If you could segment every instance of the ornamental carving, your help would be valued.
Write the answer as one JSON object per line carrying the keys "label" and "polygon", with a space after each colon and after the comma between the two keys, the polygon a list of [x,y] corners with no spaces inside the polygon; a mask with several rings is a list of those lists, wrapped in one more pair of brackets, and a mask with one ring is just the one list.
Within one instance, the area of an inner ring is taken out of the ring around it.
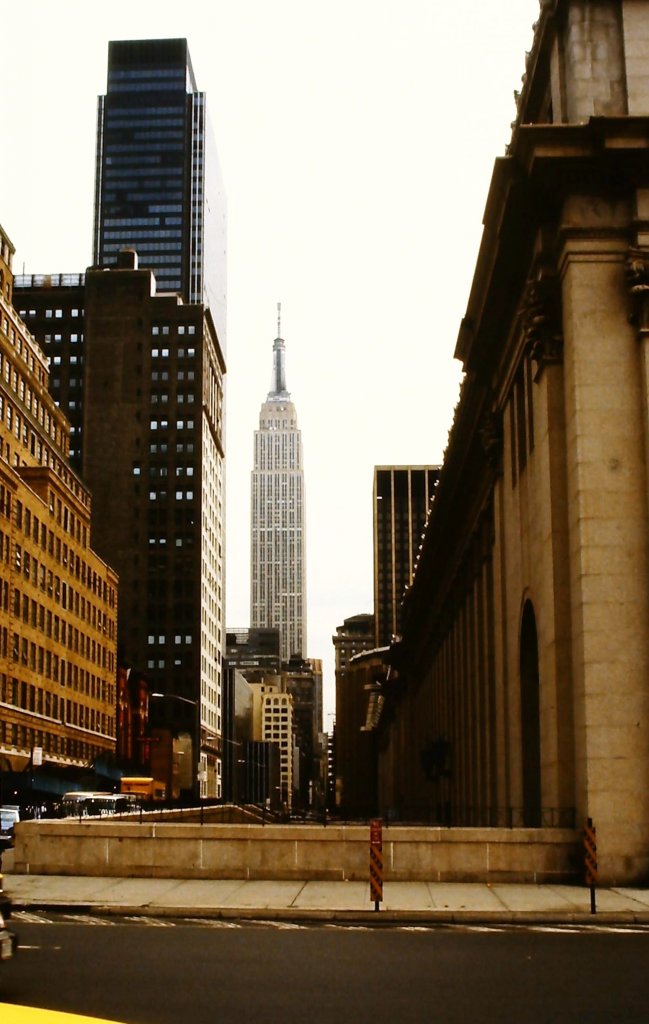
{"label": "ornamental carving", "polygon": [[488,412],[483,418],[479,430],[480,442],[490,464],[497,473],[502,473],[503,430],[501,417],[496,412]]}
{"label": "ornamental carving", "polygon": [[639,338],[649,333],[649,250],[631,248],[627,257],[625,272],[633,306],[633,311],[630,317],[630,322],[638,328]]}
{"label": "ornamental carving", "polygon": [[528,282],[521,309],[522,327],[526,346],[536,366],[535,378],[536,382],[547,365],[561,363],[563,358],[563,339],[561,313],[561,303],[558,280],[554,277],[548,277]]}

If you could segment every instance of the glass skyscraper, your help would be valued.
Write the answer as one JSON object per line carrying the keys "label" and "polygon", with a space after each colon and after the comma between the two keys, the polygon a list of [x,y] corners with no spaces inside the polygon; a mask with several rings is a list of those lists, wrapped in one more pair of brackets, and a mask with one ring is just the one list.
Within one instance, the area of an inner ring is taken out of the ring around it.
{"label": "glass skyscraper", "polygon": [[95,266],[115,265],[120,248],[129,247],[137,249],[140,267],[154,270],[158,290],[179,293],[186,302],[201,302],[210,308],[222,351],[226,348],[226,203],[217,151],[207,117],[205,93],[198,92],[186,39],[115,41],[109,43],[107,91],[98,102],[95,208],[93,254]]}

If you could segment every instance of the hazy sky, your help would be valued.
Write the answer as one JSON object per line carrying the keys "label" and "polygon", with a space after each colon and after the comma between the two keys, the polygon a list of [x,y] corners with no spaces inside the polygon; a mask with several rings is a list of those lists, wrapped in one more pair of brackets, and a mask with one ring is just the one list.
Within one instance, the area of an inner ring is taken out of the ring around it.
{"label": "hazy sky", "polygon": [[539,0],[328,0],[327,4],[308,0],[112,0],[108,5],[85,0],[27,0],[4,9],[2,26],[3,116],[0,138],[0,221],[16,246],[15,272],[80,272],[91,262],[96,98],[106,87],[107,44],[110,39],[187,37],[199,89],[206,92],[228,197],[227,554],[227,624],[235,627],[249,624],[249,515],[253,433],[270,383],[277,302],[281,300],[288,382],[303,434],[307,505],[308,654],[325,662],[325,712],[334,711],[333,634],[345,617],[373,609],[372,554],[372,477],[375,464],[425,464],[441,461],[461,377],[452,355],[470,287],[493,160],[504,153]]}

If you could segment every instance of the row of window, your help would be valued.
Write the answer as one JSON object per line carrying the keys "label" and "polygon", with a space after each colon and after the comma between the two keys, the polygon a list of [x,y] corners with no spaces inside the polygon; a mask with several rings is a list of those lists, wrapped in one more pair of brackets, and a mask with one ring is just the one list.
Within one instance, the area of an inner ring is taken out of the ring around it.
{"label": "row of window", "polygon": [[[114,187],[120,189],[120,201],[122,197],[121,193],[125,190],[132,189],[136,191],[128,191],[125,197],[128,202],[147,202],[151,200],[156,200],[161,198],[160,191],[139,191],[140,185],[135,185],[124,182],[119,182]],[[165,197],[170,200],[182,200],[182,191],[172,192],[165,188]],[[118,197],[118,192],[106,192],[104,196],[104,200],[107,204],[116,202]],[[176,207],[169,204],[168,204],[170,209]],[[153,210],[157,207],[151,206],[150,209]],[[158,209],[163,209],[163,206],[159,206]]]}
{"label": "row of window", "polygon": [[169,335],[171,331],[171,327],[174,326],[174,333],[176,333],[180,336],[187,334],[188,335],[195,335],[196,331],[195,325],[191,324],[187,325],[180,324],[176,325],[162,324],[157,324],[152,326],[151,332],[153,336],[164,335]]}
{"label": "row of window", "polygon": [[[170,348],[153,348],[151,351],[151,356],[155,359],[160,358],[165,359],[170,357]],[[186,358],[190,359],[195,356],[195,348],[191,347],[186,349],[182,347],[176,350],[177,358],[182,359]]]}
{"label": "row of window", "polygon": [[[65,610],[75,615],[93,629],[113,640],[116,631],[113,618],[105,613],[70,584],[63,581],[50,570],[27,552],[23,553],[17,544],[14,563],[16,572],[23,575],[25,582],[29,582],[42,593],[45,593]],[[0,561],[9,564],[9,538],[0,531]],[[0,580],[0,601],[5,610],[8,608],[8,596],[9,580]],[[63,642],[65,642],[65,625],[63,625]]]}
{"label": "row of window", "polygon": [[[169,420],[164,418],[162,419],[152,419],[150,422],[150,431],[165,430],[169,428]],[[176,430],[194,430],[194,419],[189,419],[187,420],[177,420],[175,424]],[[174,425],[172,422],[172,429]]]}
{"label": "row of window", "polygon": [[[27,682],[2,673],[0,677],[0,702],[31,713],[59,719],[59,714],[64,714],[68,707],[61,707],[66,701],[71,705],[78,703],[72,699],[61,696]],[[102,702],[111,710],[114,704],[115,686],[93,675],[92,687],[79,685],[74,687],[94,699]],[[109,713],[108,718],[113,718]]]}
{"label": "row of window", "polygon": [[[29,509],[25,508],[20,500],[15,499],[15,525],[24,535],[38,545],[60,564],[69,569],[69,573],[80,581],[82,585],[111,607],[115,606],[116,596],[114,588],[84,560]],[[79,543],[85,547],[88,538],[86,524],[58,499],[50,498],[50,513],[56,516],[56,523]],[[11,496],[3,484],[0,488],[0,514],[8,519],[12,519],[12,509]],[[19,564],[21,550],[20,545],[16,544],[16,560]]]}
{"label": "row of window", "polygon": [[[66,615],[60,617],[52,609],[41,604],[14,586],[11,609],[15,618],[20,619],[27,625],[42,632],[48,637],[76,652],[88,657],[95,663],[98,659],[99,642],[95,648],[95,641],[74,627]],[[115,639],[115,624],[113,619],[97,610],[94,605],[82,598],[78,615],[82,619],[91,627],[111,641]],[[8,581],[0,581],[0,608],[5,611],[9,610],[9,600],[10,590]],[[72,612],[77,603],[70,598],[70,611]]]}
{"label": "row of window", "polygon": [[[151,465],[149,469],[149,477],[168,477],[168,467],[165,465]],[[194,465],[189,465],[185,466],[181,465],[175,465],[174,475],[178,477],[183,476],[193,477],[194,473]],[[141,467],[139,463],[133,465],[133,476],[141,476]]]}
{"label": "row of window", "polygon": [[[166,383],[169,379],[169,371],[167,370],[160,371],[155,370],[151,372],[151,380],[156,383],[159,382]],[[187,371],[180,369],[174,375],[177,381],[194,381],[194,370],[187,370]]]}
{"label": "row of window", "polygon": [[[76,663],[67,660],[47,647],[43,647],[3,626],[0,630],[0,657],[21,663],[33,673],[62,685],[68,685],[78,690],[80,673],[87,672]],[[115,659],[113,653],[94,641],[91,643],[85,636],[86,648],[94,648],[96,655],[93,663],[97,668],[101,668],[112,676],[115,671]],[[80,646],[79,641],[85,637],[79,631],[69,628],[68,637],[72,636],[74,646]],[[88,653],[79,656],[89,658]]]}
{"label": "row of window", "polygon": [[[85,763],[91,762],[105,749],[105,745],[99,746],[95,743],[80,740],[43,729],[36,729],[8,722],[0,722],[0,743],[4,748],[11,747],[28,754],[36,747],[41,747],[46,755],[63,757]],[[114,732],[103,735],[114,735]]]}
{"label": "row of window", "polygon": [[35,374],[39,383],[44,387],[45,381],[45,371],[39,360],[35,358],[35,353],[33,348],[23,336],[19,329],[17,330],[13,323],[9,321],[8,316],[2,315],[2,330],[11,344],[27,365],[28,370],[33,374]]}
{"label": "row of window", "polygon": [[[55,416],[51,415],[44,402],[40,400],[29,382],[8,357],[0,352],[0,373],[7,384],[16,395],[26,410],[42,427],[46,435],[50,436],[56,444],[61,444],[62,440],[60,427]],[[20,414],[18,409],[12,409],[11,405],[7,400],[6,405],[7,426],[11,432],[12,426],[12,416],[15,416],[16,422],[20,423]],[[5,416],[5,411],[0,405],[0,423]],[[44,380],[39,380],[39,384],[45,384]],[[16,436],[20,436],[18,431]]]}
{"label": "row of window", "polygon": [[[69,310],[65,310],[62,308],[56,308],[46,308],[44,312],[45,319],[52,319],[50,318],[61,319],[64,315],[74,318],[83,317],[83,309],[76,307]],[[29,310],[28,316],[36,316],[36,310]],[[25,310],[20,310],[21,316],[24,316],[26,312]]]}

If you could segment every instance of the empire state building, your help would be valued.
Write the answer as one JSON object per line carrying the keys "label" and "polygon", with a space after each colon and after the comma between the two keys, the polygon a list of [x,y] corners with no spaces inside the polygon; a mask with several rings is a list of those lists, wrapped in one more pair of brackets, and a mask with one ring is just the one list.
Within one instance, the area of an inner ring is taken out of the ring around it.
{"label": "empire state building", "polygon": [[287,662],[291,655],[305,656],[306,622],[305,501],[302,444],[295,406],[286,387],[285,364],[285,344],[282,338],[278,304],[278,335],[273,344],[273,372],[271,388],[261,408],[259,427],[254,436],[254,463],[251,493],[251,623],[253,627],[279,627],[281,659]]}

